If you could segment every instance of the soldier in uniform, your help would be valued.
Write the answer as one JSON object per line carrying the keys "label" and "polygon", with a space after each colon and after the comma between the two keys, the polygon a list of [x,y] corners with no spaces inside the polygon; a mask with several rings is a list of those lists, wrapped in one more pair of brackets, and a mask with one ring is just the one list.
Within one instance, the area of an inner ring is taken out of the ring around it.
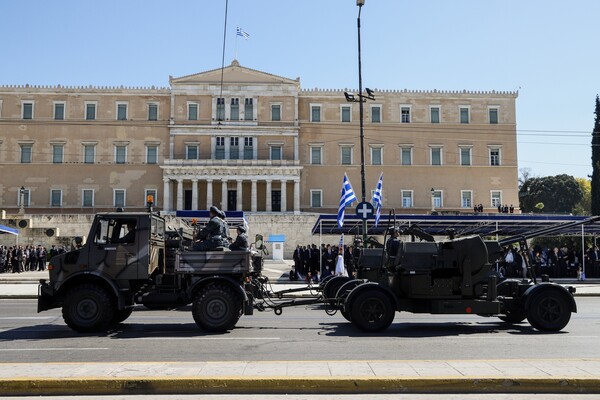
{"label": "soldier in uniform", "polygon": [[246,233],[246,230],[244,226],[238,226],[237,229],[237,236],[235,241],[229,246],[230,250],[246,251],[249,247],[248,241],[248,237]]}
{"label": "soldier in uniform", "polygon": [[385,247],[387,256],[386,266],[390,269],[394,269],[396,264],[396,260],[401,243],[399,239],[400,231],[397,227],[392,227],[394,228],[390,228],[390,233],[391,235],[387,242]]}
{"label": "soldier in uniform", "polygon": [[209,209],[210,219],[208,223],[198,234],[200,241],[195,243],[193,247],[193,251],[208,251],[217,249],[219,247],[227,247],[224,239],[222,235],[224,231],[224,222],[219,216],[220,211],[217,207],[213,206]]}
{"label": "soldier in uniform", "polygon": [[221,235],[223,239],[225,244],[228,245],[231,243],[231,238],[229,238],[229,227],[228,223],[226,219],[226,216],[224,211],[219,210],[218,217],[222,220],[223,224],[222,231]]}

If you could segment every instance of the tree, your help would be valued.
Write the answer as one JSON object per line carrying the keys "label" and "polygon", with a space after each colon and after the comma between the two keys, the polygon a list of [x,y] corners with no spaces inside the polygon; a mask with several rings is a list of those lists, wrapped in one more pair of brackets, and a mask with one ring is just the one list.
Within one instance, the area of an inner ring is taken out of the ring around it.
{"label": "tree", "polygon": [[583,199],[583,192],[579,184],[575,178],[569,175],[561,174],[562,175],[530,178],[523,183],[519,191],[520,205],[522,212],[529,212],[564,213],[573,213],[576,207]]}
{"label": "tree", "polygon": [[595,111],[595,120],[594,129],[592,135],[592,167],[593,169],[591,185],[591,213],[594,215],[600,215],[600,99],[598,95],[596,96]]}
{"label": "tree", "polygon": [[577,215],[591,215],[591,181],[586,178],[575,178],[580,187],[582,191],[583,195],[582,200],[574,207],[573,213]]}

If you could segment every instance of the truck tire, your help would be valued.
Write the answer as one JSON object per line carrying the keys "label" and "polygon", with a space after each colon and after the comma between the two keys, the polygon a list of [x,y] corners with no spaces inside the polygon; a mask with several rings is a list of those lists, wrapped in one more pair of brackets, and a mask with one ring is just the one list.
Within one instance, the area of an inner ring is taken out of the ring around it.
{"label": "truck tire", "polygon": [[114,297],[105,289],[95,284],[84,284],[73,287],[66,295],[62,309],[62,313],[64,321],[72,330],[83,333],[104,331],[108,329],[114,319],[115,304]]}
{"label": "truck tire", "polygon": [[393,321],[395,316],[395,310],[388,295],[377,289],[367,289],[356,297],[350,305],[350,310],[351,322],[363,331],[372,332],[378,332],[387,329]]}
{"label": "truck tire", "polygon": [[129,318],[133,312],[133,307],[132,307],[121,310],[119,310],[115,309],[112,324],[116,325],[123,322]]}
{"label": "truck tire", "polygon": [[340,309],[341,314],[348,322],[352,322],[352,317],[350,312],[346,312],[343,307],[343,302],[344,304],[346,298],[351,291],[356,287],[364,281],[361,280],[352,280],[345,283],[338,290],[335,297],[336,297],[337,305]]}
{"label": "truck tire", "polygon": [[555,290],[543,290],[534,295],[528,303],[528,307],[526,311],[527,319],[534,328],[540,331],[561,331],[568,323],[571,316],[571,311],[568,300],[566,299],[565,295]]}
{"label": "truck tire", "polygon": [[193,317],[197,325],[204,330],[210,332],[223,332],[228,331],[234,328],[242,313],[242,303],[236,293],[226,286],[218,285],[211,285],[198,292],[192,304],[192,311]]}
{"label": "truck tire", "polygon": [[346,282],[350,281],[349,277],[340,276],[336,276],[328,280],[323,289],[323,294],[326,299],[330,300],[331,303],[335,304],[335,297],[338,291]]}

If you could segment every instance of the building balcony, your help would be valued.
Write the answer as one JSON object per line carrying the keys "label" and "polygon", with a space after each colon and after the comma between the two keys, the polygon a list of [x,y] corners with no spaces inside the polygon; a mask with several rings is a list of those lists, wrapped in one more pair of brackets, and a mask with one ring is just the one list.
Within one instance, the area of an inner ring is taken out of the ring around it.
{"label": "building balcony", "polygon": [[299,166],[300,164],[299,160],[269,160],[257,159],[259,160],[220,159],[216,160],[212,159],[186,160],[188,159],[168,159],[163,162],[162,166],[169,167],[210,166],[249,166],[258,167],[263,166],[267,167],[278,166],[286,167],[293,166]]}

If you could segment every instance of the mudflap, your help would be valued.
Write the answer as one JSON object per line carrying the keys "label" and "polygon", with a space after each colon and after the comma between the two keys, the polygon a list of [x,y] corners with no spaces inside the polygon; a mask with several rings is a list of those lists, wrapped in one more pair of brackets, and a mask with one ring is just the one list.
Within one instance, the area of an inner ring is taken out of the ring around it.
{"label": "mudflap", "polygon": [[45,280],[40,280],[40,283],[38,287],[38,302],[37,311],[38,313],[55,308],[59,307],[56,301],[55,294],[53,288],[48,284],[47,284]]}

